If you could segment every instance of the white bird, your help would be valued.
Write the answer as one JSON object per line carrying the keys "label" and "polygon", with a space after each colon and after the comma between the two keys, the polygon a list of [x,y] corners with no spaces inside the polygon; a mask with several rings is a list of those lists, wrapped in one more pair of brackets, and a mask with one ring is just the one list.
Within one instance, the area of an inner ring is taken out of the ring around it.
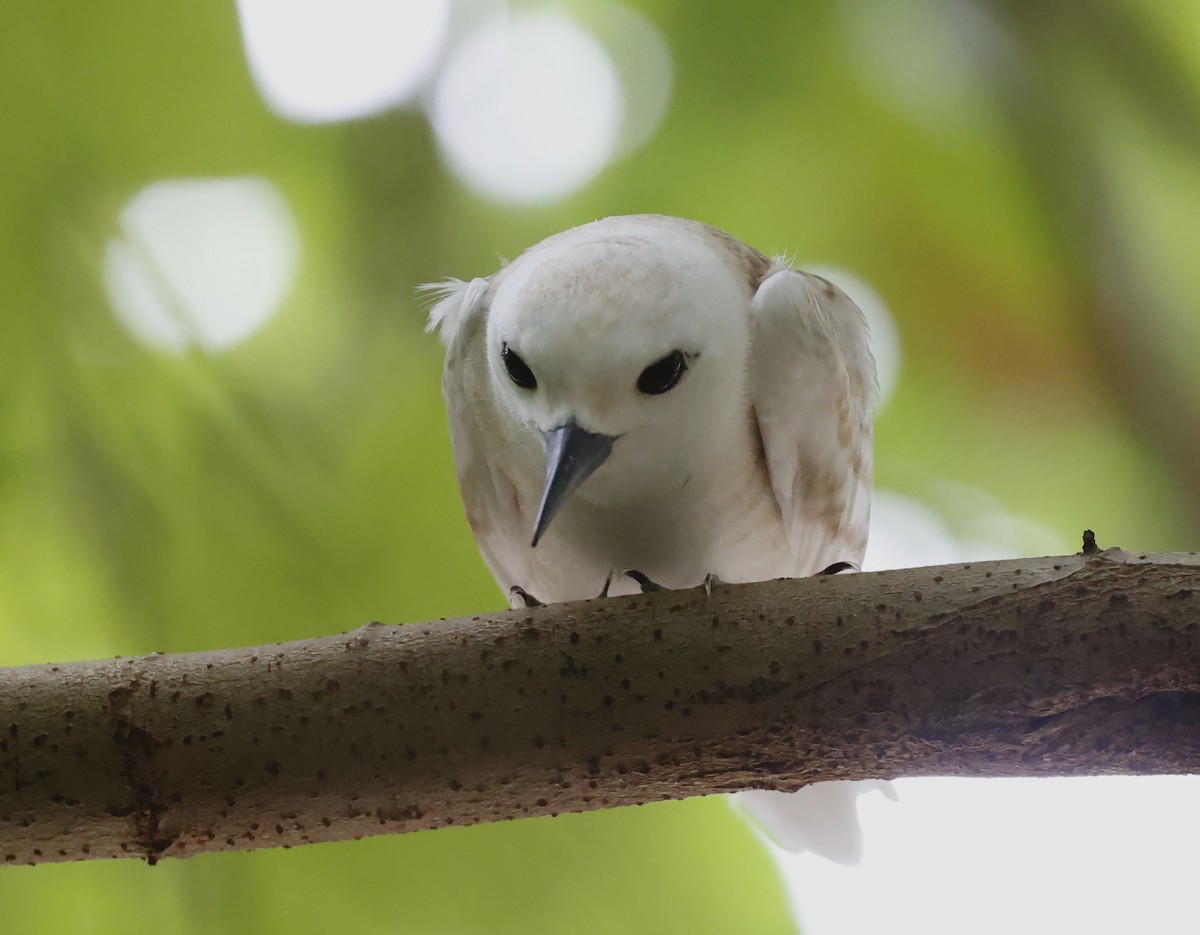
{"label": "white bird", "polygon": [[[635,591],[647,580],[671,588],[811,575],[837,563],[862,561],[869,523],[876,376],[863,312],[837,287],[697,221],[654,215],[606,218],[550,237],[489,277],[426,286],[440,298],[429,317],[447,347],[443,386],[456,468],[467,516],[488,567],[514,603],[582,599]],[[787,848],[813,850],[841,863],[857,863],[863,847],[855,803],[858,795],[887,783],[822,783],[789,795],[760,791],[738,793],[737,804],[767,835]]]}
{"label": "white bird", "polygon": [[654,215],[610,217],[553,236],[530,248],[490,277],[428,286],[439,298],[429,317],[447,347],[443,386],[456,468],[467,516],[489,569],[515,605],[530,595],[549,603],[637,591],[641,585],[623,572],[632,568],[666,588],[686,588],[712,580],[741,582],[811,575],[835,563],[861,561],[867,539],[872,467],[872,413],[878,390],[866,323],[859,308],[837,287],[697,221]]}

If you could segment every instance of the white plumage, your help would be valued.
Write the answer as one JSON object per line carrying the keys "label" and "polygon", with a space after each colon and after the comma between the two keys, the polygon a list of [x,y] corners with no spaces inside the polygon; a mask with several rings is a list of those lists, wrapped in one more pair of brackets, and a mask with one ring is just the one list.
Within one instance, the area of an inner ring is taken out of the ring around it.
{"label": "white plumage", "polygon": [[622,571],[635,568],[667,588],[695,587],[711,573],[727,583],[809,575],[839,561],[859,562],[865,549],[869,515],[875,375],[864,315],[834,284],[765,255],[711,226],[656,214],[606,218],[550,237],[487,278],[439,284],[429,326],[439,326],[447,351],[443,385],[456,467],[468,518],[490,570],[507,594],[514,585],[548,602],[597,597],[611,575],[613,595],[639,589]]}

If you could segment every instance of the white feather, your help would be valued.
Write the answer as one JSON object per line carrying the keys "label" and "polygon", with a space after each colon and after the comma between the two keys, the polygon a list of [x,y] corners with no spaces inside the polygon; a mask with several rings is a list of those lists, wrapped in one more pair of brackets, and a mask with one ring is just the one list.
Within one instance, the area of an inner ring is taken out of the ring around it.
{"label": "white feather", "polygon": [[424,284],[419,287],[419,291],[429,294],[433,300],[426,328],[427,333],[440,329],[443,344],[449,347],[457,334],[460,316],[476,311],[486,295],[489,280],[482,278],[466,281],[454,278],[449,278],[441,282]]}

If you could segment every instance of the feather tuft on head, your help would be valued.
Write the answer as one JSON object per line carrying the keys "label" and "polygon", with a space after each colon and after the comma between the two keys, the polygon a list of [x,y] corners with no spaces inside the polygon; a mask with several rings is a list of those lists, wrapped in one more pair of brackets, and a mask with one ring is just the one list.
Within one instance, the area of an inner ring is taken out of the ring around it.
{"label": "feather tuft on head", "polygon": [[487,278],[479,278],[469,281],[452,278],[440,282],[424,284],[418,287],[418,291],[426,295],[430,304],[426,333],[439,330],[443,343],[448,347],[454,339],[464,314],[470,314],[473,309],[482,302],[489,285]]}

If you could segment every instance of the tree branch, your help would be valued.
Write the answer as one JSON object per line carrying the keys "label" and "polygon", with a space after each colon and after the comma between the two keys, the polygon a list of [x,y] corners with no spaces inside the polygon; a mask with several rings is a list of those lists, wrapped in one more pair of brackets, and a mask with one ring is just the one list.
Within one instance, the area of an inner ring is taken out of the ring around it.
{"label": "tree branch", "polygon": [[0,669],[0,863],[136,856],[148,859],[217,850],[252,849],[622,805],[756,787],[791,789],[819,780],[928,775],[993,776],[1200,772],[1200,555],[1139,555],[1110,550],[1098,554],[915,569],[733,586],[559,605],[428,624],[364,627],[348,634],[258,648]]}

